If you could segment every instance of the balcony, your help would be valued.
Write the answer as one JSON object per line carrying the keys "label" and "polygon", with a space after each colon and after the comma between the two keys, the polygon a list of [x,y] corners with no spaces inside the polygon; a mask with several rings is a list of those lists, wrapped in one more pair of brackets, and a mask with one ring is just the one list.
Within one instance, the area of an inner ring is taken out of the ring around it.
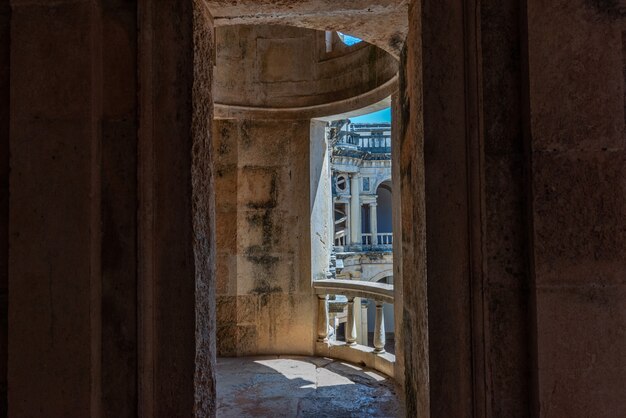
{"label": "balcony", "polygon": [[391,136],[366,136],[362,137],[360,136],[346,135],[337,142],[336,147],[351,149],[374,154],[386,154],[391,153]]}
{"label": "balcony", "polygon": [[[316,351],[317,355],[345,360],[365,365],[393,377],[395,376],[395,355],[385,351],[386,337],[383,304],[387,303],[394,304],[394,290],[393,285],[381,283],[352,280],[319,280],[312,283],[318,298],[317,338]],[[355,298],[366,298],[375,301],[375,317],[373,347],[357,344],[358,330],[355,319]],[[328,300],[331,295],[346,297],[346,315],[345,342],[329,340],[329,304]]]}
{"label": "balcony", "polygon": [[393,233],[377,233],[374,238],[371,233],[361,233],[361,244],[350,244],[345,233],[341,234],[336,234],[334,244],[336,252],[388,252],[392,251],[393,245]]}

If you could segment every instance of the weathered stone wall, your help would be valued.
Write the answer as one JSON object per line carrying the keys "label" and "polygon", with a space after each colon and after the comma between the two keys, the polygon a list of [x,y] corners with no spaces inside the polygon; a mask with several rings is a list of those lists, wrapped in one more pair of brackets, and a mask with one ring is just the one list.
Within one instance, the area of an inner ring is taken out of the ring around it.
{"label": "weathered stone wall", "polygon": [[[400,250],[404,282],[404,325],[407,410],[424,413],[429,407],[431,416],[526,416],[530,411],[528,296],[529,276],[527,252],[526,202],[524,184],[524,153],[521,116],[520,10],[516,2],[482,2],[478,21],[471,1],[463,9],[457,2],[426,2],[414,2],[410,15],[411,22],[405,57],[398,114],[402,122],[400,167],[402,246]],[[415,240],[425,228],[426,256],[421,243]],[[411,348],[428,346],[428,353]],[[425,204],[425,214],[420,212],[421,198]],[[423,105],[423,121],[418,117]]]}
{"label": "weathered stone wall", "polygon": [[326,52],[324,32],[287,26],[260,26],[240,25],[220,27],[216,32],[217,57],[215,91],[215,102],[226,105],[247,106],[266,108],[282,108],[315,106],[353,98],[371,91],[383,85],[397,74],[397,60],[384,51],[364,42],[349,47],[342,43],[336,34],[333,35],[333,51]]}
{"label": "weathered stone wall", "polygon": [[211,301],[214,296],[214,278],[212,274],[213,248],[211,243],[214,239],[211,193],[211,131],[212,113],[211,84],[213,28],[203,5],[196,1],[173,2],[162,1],[140,9],[139,20],[140,45],[139,50],[140,109],[139,154],[139,264],[140,358],[140,408],[143,415],[165,417],[194,413],[198,416],[213,415],[215,410],[214,341],[215,325]]}
{"label": "weathered stone wall", "polygon": [[[402,87],[395,109],[394,174],[401,199],[396,251],[403,276],[401,306],[403,352],[408,413],[437,416],[624,416],[625,262],[626,201],[624,131],[624,14],[616,2],[583,0],[547,2],[483,1],[477,11],[474,2],[428,1],[411,3],[409,39],[403,54]],[[175,416],[182,414],[210,415],[214,409],[214,337],[213,298],[210,146],[211,100],[192,101],[210,92],[211,25],[208,19],[193,31],[192,2],[135,2],[12,1],[12,8],[0,0],[0,319],[0,397],[9,381],[11,416],[94,416],[105,410],[110,416]],[[228,354],[313,352],[315,299],[310,293],[309,121],[222,120],[216,124],[219,307],[221,348]]]}
{"label": "weathered stone wall", "polygon": [[[6,236],[9,240],[8,276],[10,289],[8,371],[10,416],[176,416],[180,414],[210,416],[215,411],[214,346],[215,325],[210,298],[215,296],[210,262],[214,259],[210,156],[212,25],[206,10],[197,9],[194,21],[194,2],[159,2],[139,8],[136,2],[13,2],[10,16],[6,3],[0,3],[0,188],[4,190],[10,154],[10,194],[0,190],[0,303],[5,299]],[[11,230],[4,230],[7,204]],[[9,112],[6,105],[10,105],[10,142],[6,137]],[[4,359],[5,326],[0,351]],[[10,103],[6,88],[10,71]],[[4,388],[4,371],[0,389]]]}
{"label": "weathered stone wall", "polygon": [[[621,350],[624,333],[624,214],[626,210],[624,165],[623,11],[610,3],[581,1],[549,6],[530,1],[527,10],[517,2],[481,2],[478,16],[473,2],[467,2],[463,11],[457,3],[421,2],[423,11],[414,3],[410,16],[412,31],[422,26],[422,39],[410,31],[400,89],[406,93],[398,105],[403,128],[400,144],[403,151],[399,167],[402,192],[402,265],[404,281],[404,324],[407,407],[409,414],[430,407],[430,416],[465,416],[474,414],[490,416],[621,416],[626,408],[620,390],[625,380]],[[421,170],[412,166],[420,161],[420,131],[423,127],[426,217],[419,218],[419,202],[413,201]],[[416,220],[426,226],[427,270],[420,272],[419,243],[411,242]],[[427,279],[428,316],[417,317],[422,277]],[[428,357],[411,348],[423,342],[423,330],[428,329]],[[423,71],[423,125],[417,117],[420,104],[420,66]]]}
{"label": "weathered stone wall", "polygon": [[9,307],[9,416],[66,415],[89,416],[93,408],[99,410],[101,375],[101,321],[100,310],[101,294],[100,237],[97,231],[101,222],[100,203],[100,128],[99,123],[101,99],[99,9],[91,2],[25,3],[13,1],[12,5],[11,28],[11,104],[10,127],[11,142],[9,287],[11,291]]}
{"label": "weathered stone wall", "polygon": [[329,146],[326,136],[326,122],[320,121],[311,121],[309,140],[310,144],[309,152],[310,158],[310,188],[309,199],[310,205],[311,259],[311,280],[327,279],[326,274],[328,272],[330,256],[334,245],[334,216],[332,200],[331,171],[330,167]]}
{"label": "weathered stone wall", "polygon": [[534,279],[534,294],[536,306],[536,388],[541,414],[545,416],[625,416],[626,400],[623,389],[626,381],[625,344],[626,338],[626,155],[624,78],[626,18],[623,2],[575,0],[551,2],[550,7],[539,1],[528,1],[528,75],[529,85],[531,201]]}
{"label": "weathered stone wall", "polygon": [[268,25],[287,25],[320,30],[337,30],[360,38],[398,57],[405,39],[408,27],[407,11],[409,2],[405,0],[288,0],[246,1],[227,2],[220,0],[206,0],[218,27],[243,24]]}
{"label": "weathered stone wall", "polygon": [[312,295],[310,265],[309,140],[310,121],[216,120],[213,128],[216,171],[217,273],[217,288],[218,354],[227,356],[269,353],[312,354],[316,306],[316,298]]}

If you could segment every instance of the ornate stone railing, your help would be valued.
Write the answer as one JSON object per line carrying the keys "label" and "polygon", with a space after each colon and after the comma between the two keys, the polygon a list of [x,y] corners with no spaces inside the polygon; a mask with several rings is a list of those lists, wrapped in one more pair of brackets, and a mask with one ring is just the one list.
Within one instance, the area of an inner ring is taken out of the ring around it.
{"label": "ornate stone railing", "polygon": [[328,343],[329,316],[328,311],[328,295],[342,295],[347,297],[347,301],[346,346],[355,346],[358,337],[354,309],[354,299],[357,297],[374,299],[376,307],[374,337],[374,354],[383,354],[386,340],[384,322],[383,303],[394,304],[394,294],[393,285],[373,282],[346,280],[319,280],[312,283],[318,298],[318,316],[317,327],[318,343]]}
{"label": "ornate stone railing", "polygon": [[376,240],[378,245],[392,245],[393,243],[393,233],[379,233],[377,234],[377,238]]}
{"label": "ornate stone railing", "polygon": [[391,153],[391,137],[387,135],[385,136],[364,136],[362,137],[358,136],[346,135],[337,142],[337,146],[346,147],[372,153]]}
{"label": "ornate stone railing", "polygon": [[390,152],[391,144],[391,136],[381,136],[379,137],[373,136],[369,137],[364,137],[360,138],[359,148],[382,150],[382,152]]}
{"label": "ornate stone railing", "polygon": [[339,246],[342,247],[347,245],[347,238],[345,234],[343,234],[335,237],[335,246]]}

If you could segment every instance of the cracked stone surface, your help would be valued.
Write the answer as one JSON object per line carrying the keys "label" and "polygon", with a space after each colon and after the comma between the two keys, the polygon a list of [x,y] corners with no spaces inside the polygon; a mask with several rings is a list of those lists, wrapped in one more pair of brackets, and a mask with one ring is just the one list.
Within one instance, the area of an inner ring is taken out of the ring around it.
{"label": "cracked stone surface", "polygon": [[257,357],[218,358],[217,375],[218,417],[398,417],[403,416],[400,401],[397,396],[394,382],[388,377],[376,371],[342,361],[318,357],[278,356]]}

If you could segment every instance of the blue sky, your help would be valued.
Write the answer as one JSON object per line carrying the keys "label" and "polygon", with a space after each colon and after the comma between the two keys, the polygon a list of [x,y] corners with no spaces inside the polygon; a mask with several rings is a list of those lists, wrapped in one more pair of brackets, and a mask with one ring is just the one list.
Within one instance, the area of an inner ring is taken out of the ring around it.
{"label": "blue sky", "polygon": [[375,112],[355,117],[349,117],[350,121],[354,123],[368,123],[387,122],[391,122],[391,110],[389,106],[388,108]]}
{"label": "blue sky", "polygon": [[358,43],[362,41],[361,39],[341,32],[337,32],[342,40],[346,45],[350,46]]}

